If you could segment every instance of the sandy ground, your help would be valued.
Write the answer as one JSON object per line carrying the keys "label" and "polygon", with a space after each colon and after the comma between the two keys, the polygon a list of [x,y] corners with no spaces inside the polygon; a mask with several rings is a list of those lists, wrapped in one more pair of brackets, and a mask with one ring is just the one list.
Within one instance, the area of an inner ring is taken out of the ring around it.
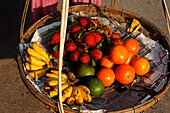
{"label": "sandy ground", "polygon": [[[0,78],[1,76],[0,83],[0,113],[51,113],[51,111],[50,111],[43,106],[38,99],[34,98],[25,86],[21,79],[17,66],[16,59],[15,61],[15,56],[16,48],[19,42],[19,31],[22,13],[25,1],[26,0],[1,0],[0,3],[0,40]],[[166,36],[168,36],[168,32],[167,30],[166,23],[162,7],[161,0],[117,0],[117,2],[116,7],[124,9],[132,12],[142,16],[152,22],[164,32]],[[164,96],[157,104],[153,106],[144,112],[148,113],[169,113],[170,109],[169,104],[170,106],[170,89]],[[110,5],[110,0],[102,0],[102,4],[105,5]],[[169,9],[170,11],[170,0],[166,0]],[[27,21],[26,28],[30,25],[29,23],[30,18],[28,18]],[[30,16],[29,13],[28,16]]]}

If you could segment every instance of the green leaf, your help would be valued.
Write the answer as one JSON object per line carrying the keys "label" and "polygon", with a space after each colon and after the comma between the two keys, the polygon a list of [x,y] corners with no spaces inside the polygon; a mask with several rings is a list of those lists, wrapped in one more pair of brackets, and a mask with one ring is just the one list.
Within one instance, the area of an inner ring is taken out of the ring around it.
{"label": "green leaf", "polygon": [[96,66],[96,61],[95,63],[94,59],[90,60],[92,61],[92,66]]}
{"label": "green leaf", "polygon": [[70,21],[80,26],[82,26],[80,22],[77,22],[79,21],[75,18],[73,17],[72,16],[70,20],[72,20]]}
{"label": "green leaf", "polygon": [[86,29],[83,29],[74,35],[75,37],[76,38],[81,39],[84,35],[86,33]]}
{"label": "green leaf", "polygon": [[102,42],[103,44],[104,40],[103,38],[100,42],[101,43],[98,43],[96,47],[99,49],[101,49],[102,45],[103,46]]}
{"label": "green leaf", "polygon": [[102,27],[101,30],[109,29],[108,28],[108,27]]}
{"label": "green leaf", "polygon": [[98,29],[97,32],[101,34],[105,33],[104,32],[104,30]]}
{"label": "green leaf", "polygon": [[103,26],[103,23],[101,23],[96,26],[99,27]]}
{"label": "green leaf", "polygon": [[59,45],[55,45],[53,48],[54,51],[57,52],[59,48]]}

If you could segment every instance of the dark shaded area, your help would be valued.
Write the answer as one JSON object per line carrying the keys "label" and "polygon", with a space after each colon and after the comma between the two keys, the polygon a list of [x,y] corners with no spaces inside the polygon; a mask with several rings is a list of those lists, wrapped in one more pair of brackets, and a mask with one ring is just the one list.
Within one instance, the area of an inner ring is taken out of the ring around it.
{"label": "dark shaded area", "polygon": [[[16,0],[12,1],[10,0],[0,1],[1,6],[0,9],[0,40],[1,38],[0,45],[0,59],[5,58],[14,58],[15,56],[16,48],[19,42],[19,35],[20,29],[21,17],[25,2],[25,0]],[[26,23],[25,29],[26,27],[27,29],[29,22],[30,24],[30,18],[29,20],[30,13],[28,12]]]}

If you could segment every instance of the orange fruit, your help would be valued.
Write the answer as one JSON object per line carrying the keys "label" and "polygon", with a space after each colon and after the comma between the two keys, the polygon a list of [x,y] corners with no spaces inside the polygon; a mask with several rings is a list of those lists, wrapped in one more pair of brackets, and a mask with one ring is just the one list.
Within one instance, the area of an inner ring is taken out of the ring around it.
{"label": "orange fruit", "polygon": [[138,41],[134,39],[130,38],[132,39],[129,39],[125,40],[124,45],[127,49],[128,51],[134,55],[136,55],[138,53],[140,46]]}
{"label": "orange fruit", "polygon": [[123,64],[129,64],[130,65],[135,58],[135,56],[131,53],[129,51],[129,55],[128,60]]}
{"label": "orange fruit", "polygon": [[132,63],[133,68],[135,69],[135,73],[139,75],[144,75],[149,72],[150,68],[150,65],[148,61],[144,58],[138,57],[139,58],[135,58]]}
{"label": "orange fruit", "polygon": [[129,56],[129,52],[128,51],[125,47],[121,45],[116,45],[118,46],[113,46],[110,50],[110,57],[112,61],[116,64],[122,64],[126,62]]}
{"label": "orange fruit", "polygon": [[115,76],[117,81],[122,84],[128,84],[132,82],[134,80],[135,76],[135,71],[133,67],[129,65],[125,64],[122,64],[118,66],[115,71]]}
{"label": "orange fruit", "polygon": [[102,83],[103,82],[105,87],[110,86],[115,80],[115,75],[113,70],[109,68],[104,67],[102,68],[98,71],[97,76],[101,81],[102,79]]}
{"label": "orange fruit", "polygon": [[105,88],[103,83],[100,79],[96,78],[92,78],[88,80],[87,83],[87,87],[89,88],[90,92],[91,95],[94,96],[99,96],[103,94]]}
{"label": "orange fruit", "polygon": [[104,56],[100,61],[100,66],[109,68],[113,68],[114,67],[114,63],[110,60],[110,56],[108,55]]}

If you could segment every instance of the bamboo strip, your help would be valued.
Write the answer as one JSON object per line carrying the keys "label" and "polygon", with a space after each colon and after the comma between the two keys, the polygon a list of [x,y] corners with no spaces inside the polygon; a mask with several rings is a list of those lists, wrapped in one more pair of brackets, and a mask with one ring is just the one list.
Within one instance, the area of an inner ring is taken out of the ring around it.
{"label": "bamboo strip", "polygon": [[163,0],[163,4],[165,8],[165,14],[166,22],[168,30],[169,36],[170,34],[170,29],[169,25],[170,17],[169,13],[166,2],[167,1]]}
{"label": "bamboo strip", "polygon": [[59,101],[58,105],[59,109],[59,112],[64,113],[62,102],[62,97],[61,82],[61,73],[62,69],[63,53],[65,40],[66,32],[67,24],[68,16],[69,0],[63,0],[62,9],[61,25],[60,30],[60,41],[59,56],[59,80],[58,78],[59,86]]}

